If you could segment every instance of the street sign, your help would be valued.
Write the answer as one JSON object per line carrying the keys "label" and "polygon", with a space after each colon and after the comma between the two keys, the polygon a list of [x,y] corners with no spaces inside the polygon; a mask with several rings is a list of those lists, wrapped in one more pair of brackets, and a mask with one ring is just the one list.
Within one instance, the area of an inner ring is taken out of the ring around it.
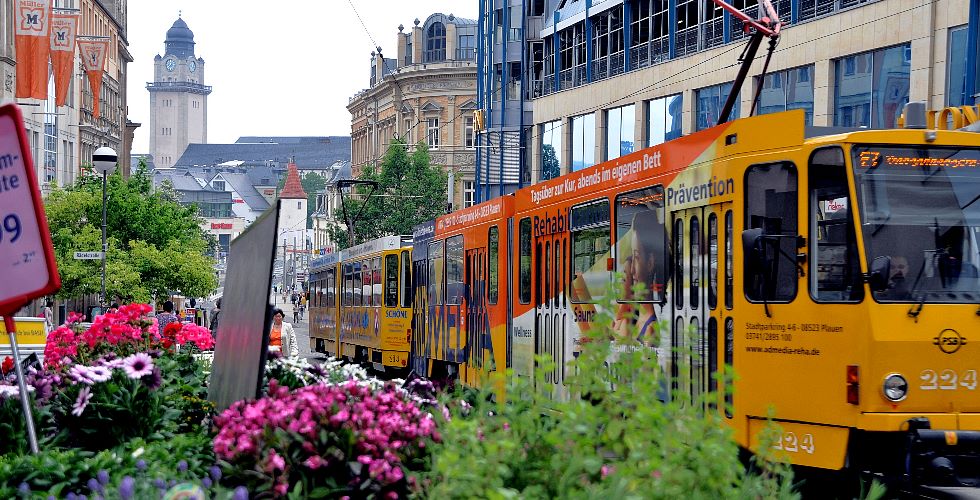
{"label": "street sign", "polygon": [[31,451],[37,455],[39,448],[16,336],[17,327],[13,315],[31,300],[58,291],[60,284],[53,248],[28,143],[21,112],[17,104],[0,105],[0,277],[0,311],[9,340],[20,395],[21,405]]}
{"label": "street sign", "polygon": [[52,245],[20,110],[14,103],[0,107],[0,276],[5,277],[0,282],[0,315],[11,315],[31,300],[58,290],[60,286]]}
{"label": "street sign", "polygon": [[103,252],[93,251],[86,252],[82,251],[77,251],[79,252],[74,252],[74,259],[79,260],[101,260],[103,257]]}

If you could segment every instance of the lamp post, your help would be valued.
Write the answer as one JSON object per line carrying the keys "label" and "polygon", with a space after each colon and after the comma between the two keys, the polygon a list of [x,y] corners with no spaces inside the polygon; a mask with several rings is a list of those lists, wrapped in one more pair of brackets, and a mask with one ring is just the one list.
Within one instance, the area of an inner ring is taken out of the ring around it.
{"label": "lamp post", "polygon": [[101,292],[100,305],[104,313],[106,301],[106,279],[107,227],[106,221],[107,217],[107,176],[115,170],[117,161],[117,153],[112,149],[108,147],[100,147],[93,153],[93,165],[96,171],[102,173],[102,260]]}

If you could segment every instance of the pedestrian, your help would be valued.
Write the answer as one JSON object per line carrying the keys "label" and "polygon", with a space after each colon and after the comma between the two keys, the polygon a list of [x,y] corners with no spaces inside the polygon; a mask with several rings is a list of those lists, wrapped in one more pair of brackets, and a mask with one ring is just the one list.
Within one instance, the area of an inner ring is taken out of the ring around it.
{"label": "pedestrian", "polygon": [[174,303],[168,299],[163,306],[163,313],[161,313],[156,316],[158,324],[159,334],[163,337],[164,330],[167,325],[171,323],[180,321],[178,317],[174,313]]}
{"label": "pedestrian", "polygon": [[298,294],[294,292],[293,292],[291,296],[291,302],[294,307],[297,305],[298,299]]}
{"label": "pedestrian", "polygon": [[117,313],[120,306],[119,306],[118,302],[113,302],[110,306],[107,312],[110,313]]}
{"label": "pedestrian", "polygon": [[286,313],[281,309],[275,308],[273,314],[273,322],[270,337],[269,346],[270,350],[278,350],[282,352],[284,357],[294,357],[298,356],[298,344],[294,330],[292,325],[283,321]]}
{"label": "pedestrian", "polygon": [[307,303],[306,297],[304,293],[300,298],[299,305],[299,320],[303,320],[304,315]]}
{"label": "pedestrian", "polygon": [[212,316],[210,323],[210,328],[212,336],[216,341],[217,335],[222,298],[218,298],[215,304],[215,309]]}
{"label": "pedestrian", "polygon": [[42,312],[46,332],[53,331],[54,327],[53,301],[49,300],[46,302]]}

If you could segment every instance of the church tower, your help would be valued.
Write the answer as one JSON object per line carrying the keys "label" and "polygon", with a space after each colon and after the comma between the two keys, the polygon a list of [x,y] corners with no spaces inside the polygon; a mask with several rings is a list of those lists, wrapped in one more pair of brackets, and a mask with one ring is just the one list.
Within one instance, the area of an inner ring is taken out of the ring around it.
{"label": "church tower", "polygon": [[147,84],[147,88],[150,93],[150,152],[156,167],[172,167],[184,152],[189,143],[207,143],[207,97],[212,91],[211,87],[204,84],[204,60],[195,56],[194,47],[194,35],[180,16],[166,33],[164,56],[156,55],[154,59],[154,81]]}

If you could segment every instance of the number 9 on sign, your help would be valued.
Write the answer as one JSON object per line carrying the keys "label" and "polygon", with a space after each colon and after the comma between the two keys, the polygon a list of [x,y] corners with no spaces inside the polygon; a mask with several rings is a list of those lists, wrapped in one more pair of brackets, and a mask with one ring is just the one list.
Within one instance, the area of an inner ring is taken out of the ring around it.
{"label": "number 9 on sign", "polygon": [[0,227],[0,243],[6,242],[13,243],[19,239],[21,234],[21,227],[20,218],[15,214],[10,214],[3,217],[2,223],[2,227]]}

